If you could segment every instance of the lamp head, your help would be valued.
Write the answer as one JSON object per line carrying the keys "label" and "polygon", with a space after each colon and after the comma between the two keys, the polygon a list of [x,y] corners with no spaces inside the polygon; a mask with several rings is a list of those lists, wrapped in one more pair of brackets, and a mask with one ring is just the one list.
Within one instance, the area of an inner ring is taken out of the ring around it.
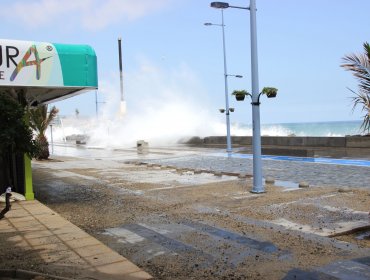
{"label": "lamp head", "polygon": [[210,6],[214,8],[220,9],[224,9],[229,7],[229,4],[225,2],[211,2]]}
{"label": "lamp head", "polygon": [[206,26],[210,26],[214,24],[208,22],[203,24]]}
{"label": "lamp head", "polygon": [[233,108],[229,108],[230,113],[231,112],[234,112],[235,109]]}
{"label": "lamp head", "polygon": [[224,113],[225,111],[225,109],[219,109],[220,113]]}

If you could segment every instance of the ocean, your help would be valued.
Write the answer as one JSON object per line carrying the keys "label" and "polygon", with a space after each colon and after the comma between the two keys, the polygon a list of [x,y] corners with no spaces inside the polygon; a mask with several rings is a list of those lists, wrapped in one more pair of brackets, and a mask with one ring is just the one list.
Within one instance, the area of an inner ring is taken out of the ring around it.
{"label": "ocean", "polygon": [[[264,136],[311,136],[334,137],[342,137],[348,135],[357,135],[361,134],[361,127],[362,121],[336,121],[334,122],[319,122],[297,123],[266,124],[261,124],[261,135]],[[239,135],[238,130],[240,132],[244,131],[245,134],[246,130],[248,135],[252,135],[252,126],[250,125],[241,124],[234,126],[235,131],[234,135]]]}
{"label": "ocean", "polygon": [[[124,122],[121,121],[96,123],[96,119],[78,119],[74,118],[64,119],[61,125],[53,126],[53,141],[62,142],[69,136],[84,135],[89,139],[89,145],[96,147],[113,147],[117,148],[128,147],[135,147],[138,140],[144,140],[154,146],[175,144],[181,139],[196,136],[202,137],[213,136],[220,136],[225,135],[226,130],[226,126],[224,122],[216,122],[214,126],[208,123],[207,129],[204,129],[203,123],[195,121],[191,122],[180,122],[191,125],[185,126],[179,125],[170,120],[166,123],[167,117],[161,121],[151,122],[146,120],[141,122],[132,120]],[[338,121],[334,122],[319,122],[297,123],[262,124],[261,131],[261,136],[292,136],[343,137],[347,135],[357,135],[361,134],[361,121]],[[247,124],[233,123],[231,126],[231,136],[252,136],[252,124]],[[51,138],[51,129],[46,132]]]}

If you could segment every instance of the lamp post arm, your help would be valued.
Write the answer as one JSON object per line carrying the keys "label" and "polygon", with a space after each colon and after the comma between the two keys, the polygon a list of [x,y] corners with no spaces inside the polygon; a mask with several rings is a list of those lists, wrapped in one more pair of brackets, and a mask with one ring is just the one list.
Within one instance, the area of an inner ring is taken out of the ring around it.
{"label": "lamp post arm", "polygon": [[250,7],[245,7],[235,6],[229,5],[230,9],[231,8],[243,9],[250,10]]}
{"label": "lamp post arm", "polygon": [[259,106],[261,104],[260,101],[260,96],[264,93],[262,92],[258,94],[257,102],[253,101],[253,98],[251,94],[248,95],[251,96],[252,100],[252,103],[251,104],[255,106]]}

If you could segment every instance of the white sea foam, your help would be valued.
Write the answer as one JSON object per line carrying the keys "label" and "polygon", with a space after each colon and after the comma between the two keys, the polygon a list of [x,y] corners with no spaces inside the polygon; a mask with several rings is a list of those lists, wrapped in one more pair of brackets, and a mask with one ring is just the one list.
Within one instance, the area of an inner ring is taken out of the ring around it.
{"label": "white sea foam", "polygon": [[[154,145],[166,145],[176,143],[179,139],[196,135],[202,137],[212,135],[222,135],[226,130],[221,118],[209,104],[208,95],[197,80],[196,76],[184,65],[171,71],[161,69],[144,61],[141,68],[135,73],[131,73],[127,80],[131,81],[126,85],[127,99],[127,113],[123,116],[119,114],[120,110],[119,91],[119,81],[112,78],[110,82],[102,82],[100,86],[100,93],[105,96],[105,103],[99,113],[99,118],[86,119],[71,117],[64,120],[64,135],[68,129],[76,133],[87,134],[89,138],[89,145],[104,147],[129,147],[136,146],[136,140],[144,140]],[[55,132],[55,138],[60,137],[61,132]]]}

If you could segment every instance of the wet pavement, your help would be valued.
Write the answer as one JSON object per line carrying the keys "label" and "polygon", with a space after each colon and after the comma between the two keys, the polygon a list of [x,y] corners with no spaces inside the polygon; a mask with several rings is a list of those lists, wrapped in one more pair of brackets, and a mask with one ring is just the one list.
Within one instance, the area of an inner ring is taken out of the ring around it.
{"label": "wet pavement", "polygon": [[[70,279],[84,278],[89,279],[113,280],[118,279],[136,280],[141,279],[153,279],[150,275],[126,259],[109,248],[93,237],[74,225],[35,199],[34,201],[25,201],[13,202],[11,211],[7,213],[5,218],[0,221],[0,232],[2,243],[2,250],[7,251],[12,253],[7,260],[2,259],[2,265],[6,264],[7,268],[16,268],[19,263],[27,263],[27,258],[41,259],[31,265],[31,269],[38,262],[39,269],[47,271],[54,270]],[[28,275],[25,279],[58,279],[48,274],[35,274],[31,272],[26,274],[24,270],[23,274]],[[6,276],[8,277],[3,279],[10,279],[13,272],[9,275],[9,270],[0,270],[0,279]],[[20,254],[20,257],[12,260],[12,256]]]}
{"label": "wet pavement", "polygon": [[[252,176],[253,174],[253,157],[249,154],[232,153],[230,157],[223,149],[189,147],[182,145],[168,147],[150,148],[147,153],[139,154],[136,149],[107,149],[79,147],[55,146],[55,155],[85,157],[93,158],[96,160],[107,158],[119,161],[128,161],[133,160],[139,162],[153,164],[157,164],[161,166],[170,166],[176,168],[186,168],[194,170],[206,170],[214,172],[225,172],[246,174]],[[269,177],[289,183],[297,184],[303,181],[308,183],[313,186],[333,186],[370,188],[369,180],[370,176],[370,160],[358,159],[308,158],[276,156],[262,156],[263,177]]]}
{"label": "wet pavement", "polygon": [[[322,186],[327,185],[331,186],[358,187],[370,188],[369,180],[370,176],[370,161],[360,161],[363,163],[369,163],[369,165],[354,165],[349,164],[332,163],[302,160],[300,161],[287,160],[281,157],[264,157],[262,161],[264,177],[271,177],[277,180],[285,181],[299,184],[298,183],[304,181],[314,186]],[[216,153],[209,155],[194,155],[157,159],[143,159],[142,162],[159,164],[183,168],[200,169],[223,172],[244,173],[249,175],[253,175],[253,161],[251,156],[241,158],[238,154],[228,157],[221,153]],[[358,163],[356,160],[354,163]]]}
{"label": "wet pavement", "polygon": [[[248,279],[369,279],[370,269],[369,263],[370,251],[369,246],[356,244],[355,238],[344,241],[332,237],[361,228],[366,230],[357,234],[365,243],[369,226],[368,209],[359,211],[353,201],[365,200],[355,189],[369,190],[370,167],[346,164],[293,160],[273,159],[265,157],[263,161],[264,176],[274,177],[279,188],[268,187],[268,192],[262,196],[249,193],[243,181],[250,187],[250,178],[238,179],[238,174],[252,174],[252,159],[248,156],[224,156],[220,149],[203,149],[180,147],[162,148],[150,148],[148,154],[138,154],[135,149],[113,150],[64,148],[64,152],[56,150],[60,155],[79,157],[74,159],[61,158],[49,163],[35,162],[33,167],[41,172],[35,180],[45,185],[39,191],[49,191],[55,195],[48,199],[58,207],[65,195],[79,191],[77,186],[82,185],[81,194],[88,195],[86,187],[102,183],[105,187],[113,190],[118,200],[111,205],[119,205],[124,198],[131,197],[137,201],[143,200],[143,206],[154,201],[155,207],[147,212],[143,210],[136,212],[134,219],[101,229],[101,224],[94,235],[136,264],[145,267],[159,279],[246,279],[239,275],[247,275],[248,271],[257,271]],[[315,188],[300,189],[297,184],[305,180],[312,186],[324,186],[315,194]],[[197,270],[212,273],[204,275],[184,278],[184,273]],[[265,278],[266,268],[278,271],[280,276]],[[225,272],[233,270],[242,272],[226,277]],[[71,184],[72,177],[78,180],[79,184]],[[40,175],[50,174],[50,180]],[[303,264],[310,259],[314,264]],[[322,247],[329,248],[321,254]],[[229,184],[242,187],[228,187]],[[181,267],[176,270],[176,263]]]}

